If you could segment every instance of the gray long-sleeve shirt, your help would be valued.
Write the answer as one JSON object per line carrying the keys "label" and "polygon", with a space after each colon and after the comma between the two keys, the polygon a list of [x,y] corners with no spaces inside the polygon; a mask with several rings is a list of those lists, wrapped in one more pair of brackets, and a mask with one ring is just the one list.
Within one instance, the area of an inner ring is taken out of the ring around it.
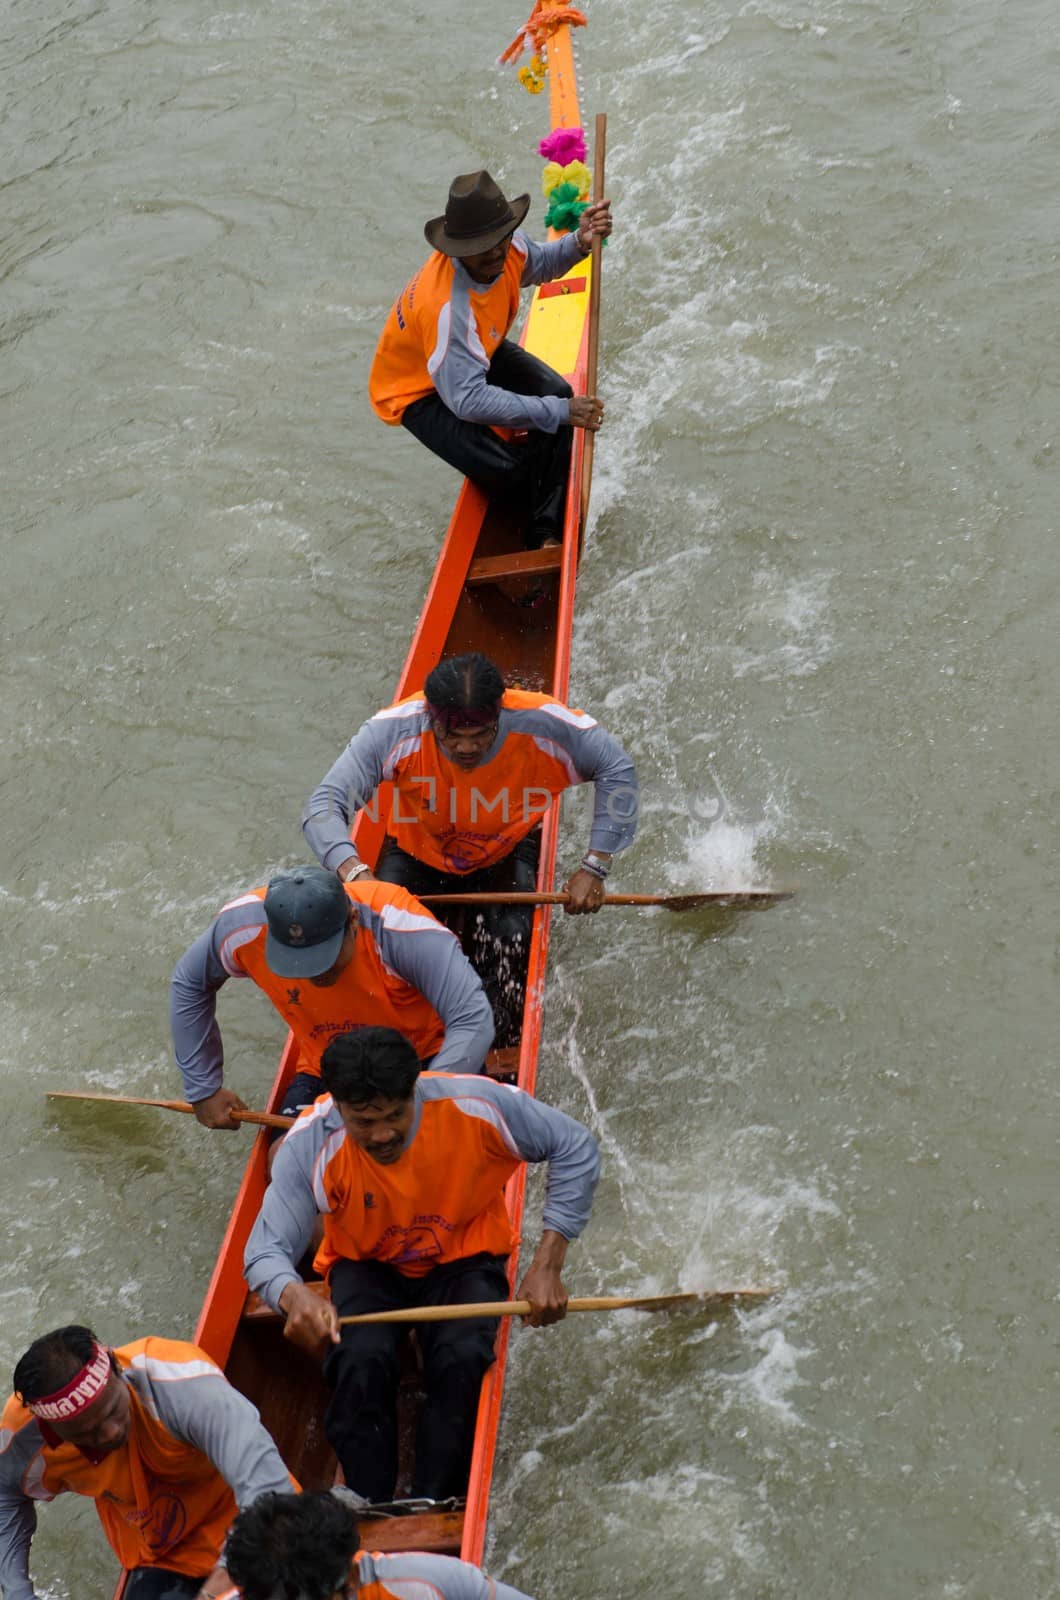
{"label": "gray long-sleeve shirt", "polygon": [[[149,1337],[119,1350],[119,1357],[131,1356],[122,1376],[144,1406],[174,1438],[203,1452],[230,1487],[241,1510],[265,1492],[291,1492],[292,1483],[278,1451],[252,1403],[230,1385],[219,1368],[194,1345]],[[0,1427],[0,1593],[4,1600],[36,1600],[28,1565],[30,1544],[36,1527],[35,1502],[51,1500],[65,1489],[47,1480],[49,1461],[56,1449],[45,1440],[40,1423],[12,1398],[4,1412],[4,1426]],[[146,1503],[138,1508],[148,1518],[153,1507]],[[164,1494],[166,1481],[155,1486]],[[149,1491],[153,1480],[144,1480]]]}
{"label": "gray long-sleeve shirt", "polygon": [[358,1583],[362,1589],[376,1583],[395,1600],[425,1600],[426,1595],[437,1596],[441,1600],[529,1600],[522,1592],[490,1578],[477,1567],[457,1559],[438,1555],[406,1552],[392,1555],[362,1552],[357,1556],[356,1567]]}
{"label": "gray long-sleeve shirt", "polygon": [[[427,1214],[444,1211],[448,1200],[434,1190],[418,1200],[413,1179],[417,1169],[417,1139],[422,1143],[421,1167],[427,1172],[432,1152],[445,1142],[430,1125],[443,1102],[471,1120],[481,1137],[484,1163],[492,1158],[490,1136],[496,1134],[510,1157],[532,1163],[549,1163],[542,1226],[573,1240],[587,1223],[600,1166],[597,1142],[582,1124],[522,1091],[483,1077],[440,1075],[434,1072],[421,1075],[415,1085],[415,1116],[399,1162],[387,1169],[352,1145],[356,1169],[364,1178],[342,1201],[351,1208],[361,1205],[360,1190],[372,1188],[372,1217],[383,1218],[389,1171],[399,1184],[393,1212],[415,1224],[419,1204]],[[332,1161],[343,1156],[348,1137],[338,1108],[329,1097],[298,1121],[280,1147],[269,1186],[246,1247],[244,1266],[249,1287],[275,1310],[286,1285],[301,1281],[295,1266],[307,1250],[320,1212],[333,1212],[333,1194],[327,1170]],[[345,1231],[359,1228],[366,1239],[384,1223],[356,1220],[352,1214]],[[449,1232],[467,1222],[455,1213],[443,1217],[443,1231]],[[496,1194],[503,1189],[503,1175],[497,1176]]]}
{"label": "gray long-sleeve shirt", "polygon": [[[492,1043],[494,1028],[491,1009],[481,984],[454,935],[397,887],[351,884],[345,890],[361,915],[357,938],[371,941],[396,992],[407,984],[425,998],[444,1024],[445,1037],[433,1061],[438,1070],[478,1072]],[[216,1017],[216,993],[230,977],[246,977],[239,953],[252,941],[265,941],[266,918],[260,890],[231,901],[179,960],[171,979],[170,1016],[176,1058],[183,1077],[186,1096],[193,1103],[208,1098],[222,1085],[223,1045]],[[373,1012],[372,996],[360,990],[356,959],[330,988],[315,988],[307,981],[282,985],[285,997],[273,1001],[299,1041],[308,1065],[318,1059],[331,1036],[380,1019]]]}
{"label": "gray long-sleeve shirt", "polygon": [[[634,764],[620,744],[591,717],[547,696],[513,695],[509,690],[502,702],[496,739],[472,774],[476,784],[489,791],[494,763],[504,776],[506,768],[502,754],[506,739],[530,744],[544,766],[560,760],[571,784],[594,782],[594,812],[589,848],[613,854],[631,845],[637,827],[638,787]],[[356,853],[348,834],[354,814],[369,802],[383,779],[394,782],[399,796],[424,785],[423,771],[444,766],[425,758],[436,745],[425,699],[418,695],[394,707],[384,708],[364,723],[313,792],[303,813],[302,828],[307,842],[324,867],[334,870]],[[434,777],[433,811],[443,821],[451,815],[451,798],[442,781]],[[505,703],[530,699],[539,703],[529,705]],[[511,796],[513,808],[520,803],[519,795]],[[484,808],[487,818],[496,813]]]}
{"label": "gray long-sleeve shirt", "polygon": [[[569,400],[563,397],[522,395],[487,383],[489,359],[478,335],[472,305],[474,296],[488,292],[491,285],[478,284],[457,259],[453,260],[452,295],[439,312],[433,348],[428,357],[428,372],[443,403],[460,419],[481,424],[527,428],[553,433],[569,420]],[[547,282],[564,275],[583,255],[576,232],[540,245],[518,230],[512,239],[511,250],[526,257],[521,277],[523,287]]]}

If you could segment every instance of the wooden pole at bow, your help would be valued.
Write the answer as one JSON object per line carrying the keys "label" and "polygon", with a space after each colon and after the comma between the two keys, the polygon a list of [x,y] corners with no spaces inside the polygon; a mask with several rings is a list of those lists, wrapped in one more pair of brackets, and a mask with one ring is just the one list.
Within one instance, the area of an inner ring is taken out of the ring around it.
{"label": "wooden pole at bow", "polygon": [[[597,384],[602,256],[602,239],[594,234],[591,247],[591,265],[586,386],[586,395],[595,398]],[[603,198],[606,149],[606,114],[600,112],[595,120],[593,192],[594,203]],[[581,499],[581,532],[583,538],[587,521],[594,452],[594,433],[586,430],[582,464]]]}

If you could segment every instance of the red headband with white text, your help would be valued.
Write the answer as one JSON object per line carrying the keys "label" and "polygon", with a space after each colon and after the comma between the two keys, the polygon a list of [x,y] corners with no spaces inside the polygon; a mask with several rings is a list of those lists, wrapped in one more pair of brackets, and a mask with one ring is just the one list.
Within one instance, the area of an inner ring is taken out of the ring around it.
{"label": "red headband with white text", "polygon": [[74,1419],[96,1400],[106,1387],[111,1371],[110,1351],[96,1342],[92,1357],[66,1385],[53,1393],[25,1403],[31,1413],[43,1421],[64,1423]]}

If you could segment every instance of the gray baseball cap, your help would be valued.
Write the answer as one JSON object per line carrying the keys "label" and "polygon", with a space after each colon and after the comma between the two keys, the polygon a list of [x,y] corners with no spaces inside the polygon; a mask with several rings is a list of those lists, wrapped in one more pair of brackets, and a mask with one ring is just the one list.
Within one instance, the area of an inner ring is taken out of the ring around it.
{"label": "gray baseball cap", "polygon": [[264,902],[268,926],[265,951],[267,966],[281,977],[315,977],[325,972],[334,964],[343,942],[349,918],[350,902],[339,876],[318,865],[282,872],[269,882]]}

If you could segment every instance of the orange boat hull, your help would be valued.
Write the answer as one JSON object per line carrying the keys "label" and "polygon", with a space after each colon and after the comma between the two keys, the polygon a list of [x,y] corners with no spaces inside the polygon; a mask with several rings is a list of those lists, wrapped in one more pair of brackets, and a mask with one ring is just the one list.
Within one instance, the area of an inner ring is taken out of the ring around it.
{"label": "orange boat hull", "polygon": [[[525,552],[514,524],[471,483],[462,484],[394,698],[417,691],[443,656],[477,650],[494,659],[508,682],[566,698],[580,541],[581,485],[585,434],[575,429],[562,548],[556,554],[543,598],[531,607],[523,603],[549,557]],[[242,1267],[244,1247],[263,1200],[270,1135],[263,1130],[255,1139],[193,1337],[255,1403],[293,1473],[305,1487],[324,1487],[334,1481],[336,1465],[322,1431],[326,1391],[320,1369],[307,1355],[283,1342],[279,1320],[259,1314],[249,1302]],[[363,1539],[368,1548],[436,1550],[481,1562],[507,1358],[510,1321],[502,1318],[495,1363],[483,1382],[465,1507],[376,1520],[363,1525]],[[536,292],[527,320],[523,343],[567,376],[576,393],[585,393],[589,261],[577,265],[564,280]],[[534,1092],[548,955],[550,907],[539,907],[534,917],[516,1081],[527,1092]],[[549,46],[552,126],[576,125],[578,112],[569,30],[563,27]],[[381,846],[389,799],[384,786],[375,820],[362,812],[352,833],[361,857],[373,864]],[[552,889],[559,820],[554,807],[543,823],[538,889]],[[267,1106],[276,1111],[298,1054],[288,1038]],[[507,1187],[506,1198],[516,1238],[520,1234],[524,1197],[523,1171]],[[512,1257],[511,1278],[514,1289],[517,1261]]]}

